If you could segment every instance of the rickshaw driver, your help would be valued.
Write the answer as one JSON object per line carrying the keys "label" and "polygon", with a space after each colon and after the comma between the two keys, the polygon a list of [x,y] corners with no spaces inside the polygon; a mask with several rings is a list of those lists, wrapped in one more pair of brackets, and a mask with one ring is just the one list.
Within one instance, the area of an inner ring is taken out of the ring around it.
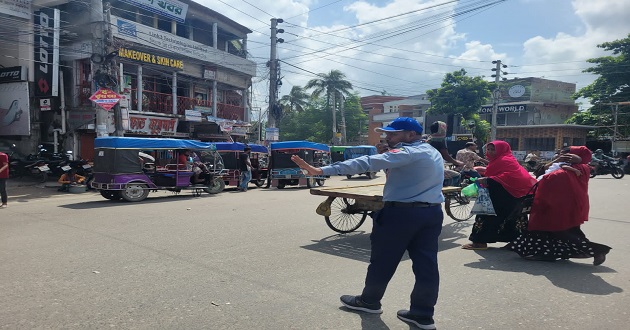
{"label": "rickshaw driver", "polygon": [[389,169],[383,192],[384,208],[372,214],[374,221],[371,237],[371,254],[363,291],[360,296],[344,295],[340,297],[342,304],[347,308],[369,313],[382,313],[381,300],[390,281],[405,251],[409,252],[415,277],[415,283],[411,296],[410,310],[400,310],[397,314],[398,318],[415,325],[422,329],[436,329],[433,318],[435,305],[437,301],[439,288],[439,274],[437,261],[438,239],[442,228],[443,216],[441,205],[444,200],[442,193],[444,162],[440,153],[429,144],[420,141],[423,129],[415,119],[407,117],[399,117],[386,127],[375,130],[385,133],[390,150],[381,154],[360,157],[321,167],[313,167],[295,154],[291,158],[300,168],[312,175],[347,175]]}
{"label": "rickshaw driver", "polygon": [[202,165],[205,169],[205,165],[200,162],[195,161],[192,155],[190,150],[183,150],[178,157],[178,165],[184,165],[187,171],[192,171],[193,173],[192,184],[200,183],[204,183],[204,180],[199,178],[200,174],[205,171],[202,167]]}

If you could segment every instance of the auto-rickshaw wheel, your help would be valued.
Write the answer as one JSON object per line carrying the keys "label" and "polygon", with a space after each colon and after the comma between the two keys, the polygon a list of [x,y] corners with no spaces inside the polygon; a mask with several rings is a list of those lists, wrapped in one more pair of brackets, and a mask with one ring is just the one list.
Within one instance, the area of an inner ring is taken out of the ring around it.
{"label": "auto-rickshaw wheel", "polygon": [[306,182],[307,188],[312,188],[316,186],[315,178],[306,178]]}
{"label": "auto-rickshaw wheel", "polygon": [[212,180],[206,188],[204,188],[204,191],[210,194],[215,194],[219,193],[224,190],[225,186],[225,183],[222,178],[214,178],[216,179]]}
{"label": "auto-rickshaw wheel", "polygon": [[284,189],[286,185],[286,183],[284,181],[280,180],[279,181],[277,187],[279,189]]}
{"label": "auto-rickshaw wheel", "polygon": [[120,191],[116,190],[101,190],[99,191],[102,196],[103,197],[109,200],[119,200],[122,198],[121,193]]}
{"label": "auto-rickshaw wheel", "polygon": [[258,187],[262,187],[265,183],[265,179],[257,179],[256,181],[255,179],[253,183]]}
{"label": "auto-rickshaw wheel", "polygon": [[368,179],[370,179],[374,178],[374,174],[376,173],[372,172],[367,172],[366,175]]}
{"label": "auto-rickshaw wheel", "polygon": [[121,197],[125,200],[129,202],[136,202],[141,201],[147,198],[150,192],[146,184],[138,183],[130,183],[126,185],[125,189],[121,191]]}
{"label": "auto-rickshaw wheel", "polygon": [[348,179],[351,179],[352,177],[352,175],[346,175],[347,180]]}
{"label": "auto-rickshaw wheel", "polygon": [[316,184],[320,186],[323,186],[325,182],[325,179],[316,179]]}
{"label": "auto-rickshaw wheel", "polygon": [[359,228],[364,222],[369,211],[364,211],[348,212],[349,207],[355,204],[356,200],[347,198],[335,198],[332,202],[330,206],[331,213],[330,216],[325,216],[326,224],[333,230],[340,233],[349,233]]}

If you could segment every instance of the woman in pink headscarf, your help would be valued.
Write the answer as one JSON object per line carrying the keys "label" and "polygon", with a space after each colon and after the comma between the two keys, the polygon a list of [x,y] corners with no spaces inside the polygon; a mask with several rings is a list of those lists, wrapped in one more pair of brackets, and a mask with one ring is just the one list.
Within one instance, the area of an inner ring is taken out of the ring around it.
{"label": "woman in pink headscarf", "polygon": [[528,224],[526,231],[510,244],[510,248],[526,259],[533,260],[554,261],[558,259],[581,258],[594,258],[593,264],[598,265],[604,262],[611,248],[605,245],[592,242],[588,240],[579,227],[588,220],[589,208],[588,185],[590,170],[588,164],[591,160],[592,155],[589,149],[583,146],[574,146],[563,151],[554,162],[562,162],[567,163],[577,171],[561,168],[544,175],[539,182],[532,206]]}
{"label": "woman in pink headscarf", "polygon": [[510,242],[517,238],[520,233],[518,226],[521,221],[523,226],[527,217],[516,219],[508,219],[508,217],[516,207],[519,199],[528,193],[536,181],[519,163],[512,154],[509,144],[503,141],[494,141],[485,145],[486,157],[489,161],[483,177],[477,181],[487,188],[497,216],[485,215],[478,215],[469,238],[472,242],[464,245],[462,249],[476,250],[487,249],[487,244],[497,242]]}

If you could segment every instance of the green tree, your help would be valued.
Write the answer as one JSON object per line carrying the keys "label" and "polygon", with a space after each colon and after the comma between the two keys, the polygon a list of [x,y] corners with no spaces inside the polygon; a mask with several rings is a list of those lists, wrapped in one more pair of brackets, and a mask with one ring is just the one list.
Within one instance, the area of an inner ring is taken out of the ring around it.
{"label": "green tree", "polygon": [[307,94],[301,86],[293,86],[289,94],[283,96],[279,101],[282,106],[285,113],[297,111],[301,113],[308,104],[311,96]]}
{"label": "green tree", "polygon": [[[590,132],[595,138],[601,135],[611,136],[614,124],[612,103],[630,101],[630,34],[625,38],[601,44],[597,46],[613,53],[611,55],[590,59],[586,61],[596,65],[585,70],[583,72],[597,74],[598,78],[591,84],[582,88],[575,94],[574,98],[584,97],[588,99],[593,106],[588,110],[574,114],[567,122],[579,124],[603,126],[603,128]],[[621,136],[630,136],[630,105],[619,105],[618,126]]]}
{"label": "green tree", "polygon": [[489,137],[490,127],[490,123],[479,118],[478,111],[482,105],[488,103],[491,96],[491,90],[495,87],[494,83],[487,82],[480,76],[474,77],[466,76],[467,72],[463,69],[446,74],[440,88],[426,91],[431,104],[427,112],[434,114],[462,115],[462,123],[465,127],[470,119],[475,121],[475,129],[474,136],[481,141],[487,141]]}
{"label": "green tree", "polygon": [[[337,132],[337,127],[336,116],[338,101],[344,99],[338,96],[344,95],[349,96],[352,89],[352,85],[349,81],[345,80],[345,74],[338,70],[332,70],[328,73],[319,73],[320,78],[312,79],[306,84],[304,88],[313,90],[312,95],[315,98],[319,98],[322,94],[326,94],[326,109],[329,109],[332,113],[332,132]],[[344,116],[343,111],[340,115]],[[343,116],[341,121],[344,121]]]}
{"label": "green tree", "polygon": [[630,101],[630,33],[627,38],[604,43],[597,46],[611,52],[615,56],[604,56],[587,60],[587,62],[596,65],[583,71],[583,72],[596,74],[600,76],[591,84],[581,89],[575,94],[575,98],[581,97],[588,98],[596,108],[607,103]]}
{"label": "green tree", "polygon": [[[301,112],[291,112],[284,116],[279,124],[281,140],[305,140],[329,144],[333,137],[333,133],[329,128],[332,122],[331,117],[328,115],[326,103],[323,99],[312,99],[308,106]],[[355,94],[351,94],[345,101],[344,106],[346,114],[347,124],[347,137],[348,141],[358,141],[360,135],[365,134],[368,121],[367,115],[364,114],[360,105],[360,97]]]}
{"label": "green tree", "polygon": [[472,119],[474,114],[477,114],[482,105],[487,103],[491,96],[491,91],[495,85],[486,81],[480,76],[474,77],[467,76],[465,69],[459,69],[461,70],[446,74],[440,88],[426,91],[431,104],[428,113],[439,114],[448,114],[450,115],[461,114],[465,120]]}

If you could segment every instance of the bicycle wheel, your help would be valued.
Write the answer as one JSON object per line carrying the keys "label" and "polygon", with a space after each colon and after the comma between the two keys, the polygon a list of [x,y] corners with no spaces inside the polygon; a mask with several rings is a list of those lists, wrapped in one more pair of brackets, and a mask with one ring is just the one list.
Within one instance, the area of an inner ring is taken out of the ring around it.
{"label": "bicycle wheel", "polygon": [[469,220],[472,216],[471,211],[474,204],[474,200],[468,197],[463,196],[460,191],[459,192],[446,195],[445,208],[447,215],[457,222]]}
{"label": "bicycle wheel", "polygon": [[355,199],[339,198],[335,198],[331,204],[331,215],[325,217],[326,224],[333,230],[340,233],[349,233],[359,228],[363,223],[367,217],[368,211],[350,211],[349,207],[355,204]]}

